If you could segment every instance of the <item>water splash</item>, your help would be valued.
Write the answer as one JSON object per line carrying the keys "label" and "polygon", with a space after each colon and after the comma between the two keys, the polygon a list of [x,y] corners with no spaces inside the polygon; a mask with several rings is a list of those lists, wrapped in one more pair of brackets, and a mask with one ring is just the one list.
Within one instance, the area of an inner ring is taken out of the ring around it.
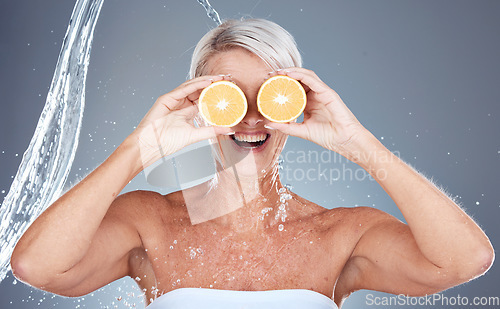
{"label": "water splash", "polygon": [[[280,203],[278,207],[278,209],[275,216],[275,220],[281,221],[283,223],[286,221],[287,213],[286,207],[288,206],[288,200],[292,199],[292,197],[290,193],[288,193],[288,188],[292,188],[291,187],[290,185],[285,185],[285,187],[283,187],[278,190]],[[283,224],[279,224],[278,229],[280,232],[284,230],[284,226]]]}
{"label": "water splash", "polygon": [[222,23],[219,16],[218,12],[212,7],[208,0],[197,0],[199,4],[201,4],[205,9],[207,13],[207,16],[213,20],[217,25],[220,25]]}
{"label": "water splash", "polygon": [[[7,273],[10,269],[9,260],[15,245],[21,236],[35,218],[60,196],[73,162],[78,144],[85,102],[85,85],[94,31],[104,0],[77,0],[70,19],[44,108],[30,143],[24,155],[10,189],[2,204],[0,211],[0,282],[5,278]],[[207,16],[219,25],[221,21],[218,13],[207,0],[197,0],[207,10]]]}
{"label": "water splash", "polygon": [[85,101],[85,84],[90,55],[94,29],[104,0],[78,0],[74,7],[63,43],[45,105],[31,141],[24,155],[10,189],[2,204],[0,211],[0,282],[4,279],[10,268],[9,261],[14,247],[18,240],[34,219],[59,197],[72,165],[78,143]]}

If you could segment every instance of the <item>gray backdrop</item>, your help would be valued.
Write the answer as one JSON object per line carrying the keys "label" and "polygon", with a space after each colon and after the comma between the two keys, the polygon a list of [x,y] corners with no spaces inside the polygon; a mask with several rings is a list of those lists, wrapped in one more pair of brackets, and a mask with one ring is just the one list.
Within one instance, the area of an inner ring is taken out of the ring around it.
{"label": "gray backdrop", "polygon": [[[238,18],[248,16],[268,18],[280,24],[294,35],[303,54],[305,67],[312,69],[339,94],[362,123],[390,149],[448,190],[486,231],[496,248],[500,246],[499,229],[500,200],[498,195],[500,146],[499,129],[500,65],[498,59],[500,52],[500,1],[246,1],[212,0],[222,18]],[[87,103],[79,146],[68,184],[73,184],[101,163],[132,130],[158,96],[169,91],[185,80],[193,47],[202,35],[214,25],[197,1],[144,1],[106,0],[96,27],[87,84]],[[45,100],[74,1],[4,1],[0,5],[0,87],[2,108],[0,114],[0,198],[5,196],[25,150],[31,138]],[[284,152],[286,158],[283,182],[291,184],[295,192],[325,207],[365,205],[377,207],[402,219],[400,212],[385,192],[356,166],[336,156],[301,160],[301,151],[309,150],[321,155],[323,149],[305,140],[290,138]],[[130,278],[120,280],[96,292],[81,298],[64,298],[39,291],[17,282],[11,275],[0,284],[0,308],[124,308],[126,302],[140,305],[139,292]],[[499,268],[497,263],[484,277],[442,293],[448,297],[500,297],[498,286]],[[385,296],[389,294],[362,291],[352,294],[344,308],[374,308],[368,301],[369,295]],[[147,189],[167,191],[150,187],[141,172],[124,190]],[[325,179],[317,173],[326,169],[329,176]],[[305,177],[305,171],[313,168],[313,176]],[[438,303],[424,308],[448,307]],[[467,308],[455,305],[448,308]]]}

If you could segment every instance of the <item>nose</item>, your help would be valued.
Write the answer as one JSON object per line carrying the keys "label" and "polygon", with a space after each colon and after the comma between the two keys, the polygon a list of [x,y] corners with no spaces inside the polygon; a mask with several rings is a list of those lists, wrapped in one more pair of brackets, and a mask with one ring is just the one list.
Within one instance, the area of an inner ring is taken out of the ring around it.
{"label": "nose", "polygon": [[245,116],[241,122],[250,127],[255,127],[265,120],[258,110],[256,104],[251,104],[249,101],[249,104],[247,112]]}

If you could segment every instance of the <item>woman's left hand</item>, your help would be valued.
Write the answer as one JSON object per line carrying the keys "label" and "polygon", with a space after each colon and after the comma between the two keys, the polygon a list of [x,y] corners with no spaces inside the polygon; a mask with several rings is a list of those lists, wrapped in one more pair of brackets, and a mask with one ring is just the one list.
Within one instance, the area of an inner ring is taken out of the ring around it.
{"label": "woman's left hand", "polygon": [[286,75],[299,81],[303,85],[307,95],[307,104],[304,111],[304,119],[302,123],[280,123],[270,122],[266,125],[289,135],[295,136],[309,140],[325,148],[336,152],[348,158],[351,157],[347,146],[352,143],[357,136],[367,132],[366,130],[347,107],[338,94],[322,81],[313,71],[302,68],[295,67],[277,71],[276,73],[282,75]]}

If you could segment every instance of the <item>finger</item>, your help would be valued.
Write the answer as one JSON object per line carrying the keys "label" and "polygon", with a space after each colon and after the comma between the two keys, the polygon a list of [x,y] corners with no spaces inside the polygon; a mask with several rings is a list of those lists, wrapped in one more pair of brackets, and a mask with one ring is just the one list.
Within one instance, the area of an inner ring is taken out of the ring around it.
{"label": "finger", "polygon": [[175,113],[179,113],[178,114],[183,116],[187,119],[191,119],[195,117],[199,112],[198,106],[196,105],[190,105],[190,106],[180,109]]}
{"label": "finger", "polygon": [[302,68],[292,67],[294,68],[289,68],[277,71],[281,74],[286,75],[299,81],[306,86],[311,90],[319,94],[332,89],[326,85],[313,71]]}
{"label": "finger", "polygon": [[204,75],[186,81],[178,87],[176,88],[179,88],[188,85],[192,83],[195,83],[202,80],[211,80],[215,81],[222,80],[224,76],[225,75]]}
{"label": "finger", "polygon": [[222,76],[206,76],[198,78],[189,81],[181,85],[166,95],[162,96],[162,99],[165,98],[165,100],[161,100],[167,108],[171,111],[177,109],[179,104],[185,99],[197,92],[201,92],[202,89],[208,86],[215,81],[222,80]]}
{"label": "finger", "polygon": [[206,78],[189,81],[181,85],[168,94],[170,95],[169,96],[175,100],[181,100],[187,97],[191,94],[204,88],[210,85],[215,79],[211,77],[206,77]]}
{"label": "finger", "polygon": [[301,138],[306,138],[307,136],[307,132],[305,126],[301,123],[297,123],[293,122],[289,123],[281,123],[271,122],[265,125],[265,128],[276,129],[288,135],[295,136]]}
{"label": "finger", "polygon": [[305,92],[306,92],[306,94],[310,92],[311,90],[311,88],[310,87],[299,80],[299,82],[302,86],[303,87]]}
{"label": "finger", "polygon": [[[197,105],[195,105],[188,107],[184,108],[176,112],[183,116],[188,120],[192,120],[195,116],[199,114],[199,110]],[[205,128],[210,128],[214,133],[209,136],[214,137],[215,135],[222,134],[226,134],[233,133],[234,135],[234,131],[230,128],[226,127],[213,126],[209,126]],[[207,131],[209,130],[204,130]]]}
{"label": "finger", "polygon": [[[185,84],[181,85],[182,86],[186,86],[197,82],[201,80],[209,80],[212,82],[223,80],[227,80],[231,78],[231,74],[220,74],[222,75],[217,75],[203,76],[195,78],[186,82]],[[187,99],[191,101],[192,102],[196,101],[201,93],[204,87],[199,89],[187,96]]]}
{"label": "finger", "polygon": [[[278,75],[286,75],[286,73],[284,71],[288,69],[278,69],[280,70],[272,71],[271,71],[267,73],[267,77],[264,79],[266,80]],[[299,81],[304,89],[306,93],[311,89],[306,85],[302,83]]]}
{"label": "finger", "polygon": [[187,98],[190,102],[196,103],[197,99],[198,100],[201,93],[203,89],[199,89],[201,90],[198,90],[189,95]]}

